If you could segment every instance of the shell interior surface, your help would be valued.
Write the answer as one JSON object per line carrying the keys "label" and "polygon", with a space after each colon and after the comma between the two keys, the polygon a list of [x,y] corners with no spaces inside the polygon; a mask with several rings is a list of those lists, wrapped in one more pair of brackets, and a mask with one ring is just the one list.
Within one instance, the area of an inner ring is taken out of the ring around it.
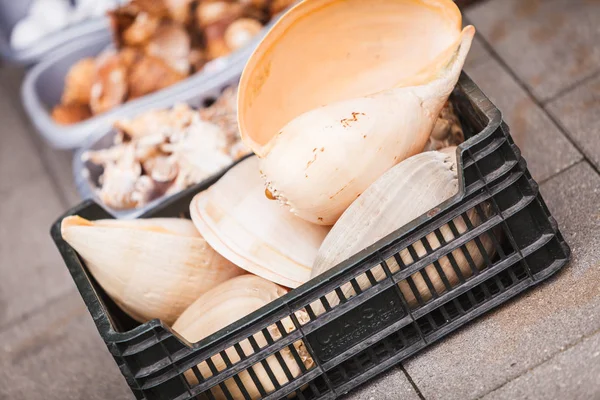
{"label": "shell interior surface", "polygon": [[197,229],[213,248],[226,258],[247,271],[287,287],[294,288],[309,280],[311,267],[318,249],[330,228],[309,223],[295,216],[275,202],[268,200],[265,196],[264,184],[260,177],[257,157],[251,157],[235,166],[207,191],[199,193],[193,200],[190,206],[190,213]]}
{"label": "shell interior surface", "polygon": [[200,235],[189,220],[170,218],[127,220],[108,220],[88,221],[76,215],[64,219],[61,226],[62,236],[82,258],[90,272],[106,292],[126,313],[139,322],[145,322],[157,318],[170,325],[193,302],[203,293],[221,283],[244,272],[214,251]]}
{"label": "shell interior surface", "polygon": [[[240,85],[240,123],[252,142],[263,146],[287,123],[303,113],[325,105],[348,99],[365,96],[385,90],[423,70],[442,52],[458,40],[462,21],[458,8],[449,0],[420,1],[408,0],[305,0],[285,14],[262,41],[245,68]],[[301,53],[303,62],[297,62]],[[264,117],[270,111],[269,119]]]}

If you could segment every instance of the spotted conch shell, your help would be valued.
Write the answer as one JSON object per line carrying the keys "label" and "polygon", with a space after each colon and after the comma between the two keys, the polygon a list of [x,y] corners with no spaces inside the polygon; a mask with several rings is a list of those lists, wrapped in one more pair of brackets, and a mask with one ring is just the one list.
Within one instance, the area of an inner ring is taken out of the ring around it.
{"label": "spotted conch shell", "polygon": [[242,139],[261,159],[260,165],[270,193],[299,217],[317,224],[332,225],[344,211],[367,187],[392,166],[423,150],[441,110],[458,79],[475,32],[471,25],[463,29],[460,11],[452,0],[305,0],[286,13],[264,38],[246,65],[239,85],[238,116]]}

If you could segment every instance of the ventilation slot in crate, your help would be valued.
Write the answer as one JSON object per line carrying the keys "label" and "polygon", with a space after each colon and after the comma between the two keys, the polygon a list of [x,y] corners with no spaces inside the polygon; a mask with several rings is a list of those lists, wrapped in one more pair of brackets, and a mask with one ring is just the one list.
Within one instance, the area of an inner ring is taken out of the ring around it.
{"label": "ventilation slot in crate", "polygon": [[[367,295],[374,294],[373,288],[388,277],[383,266],[379,264],[349,280],[327,294],[312,302],[294,313],[300,325],[304,325],[311,323],[340,306],[345,304],[351,299],[364,293]],[[355,301],[354,305],[359,305]]]}
{"label": "ventilation slot in crate", "polygon": [[520,282],[528,278],[528,274],[522,263],[520,263],[503,271],[477,286],[420,318],[417,321],[423,335],[426,336],[433,334],[443,327],[461,317],[490,300],[503,293]]}
{"label": "ventilation slot in crate", "polygon": [[414,324],[410,324],[395,332],[343,362],[326,373],[334,387],[338,387],[351,380],[406,349],[420,340],[420,336]]}
{"label": "ventilation slot in crate", "polygon": [[[426,236],[388,259],[386,263],[391,272],[397,275],[408,268],[417,263],[425,264],[422,260],[428,258],[431,262],[398,283],[399,288],[409,307],[414,310],[425,305],[480,274],[481,271],[494,267],[516,252],[510,243],[504,245],[503,240],[505,235],[504,228],[500,225],[494,226],[479,234],[473,231],[481,225],[489,222],[496,215],[487,202],[477,205]],[[440,254],[434,258],[430,257],[434,253]]]}
{"label": "ventilation slot in crate", "polygon": [[[203,398],[211,400],[218,399],[255,399],[264,397],[293,383],[315,367],[314,362],[302,340],[298,340],[275,352],[269,352],[271,355],[255,363],[203,392],[198,398]],[[235,363],[246,360],[249,355],[260,350],[258,343],[252,337],[235,346],[219,353],[186,371],[184,375],[192,390],[209,378],[225,373],[232,368]]]}

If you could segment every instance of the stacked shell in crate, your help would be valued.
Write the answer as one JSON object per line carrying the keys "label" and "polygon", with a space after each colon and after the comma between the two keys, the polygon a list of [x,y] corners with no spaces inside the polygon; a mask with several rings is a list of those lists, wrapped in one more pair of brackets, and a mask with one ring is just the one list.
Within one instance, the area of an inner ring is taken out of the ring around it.
{"label": "stacked shell in crate", "polygon": [[[87,220],[75,215],[62,220],[62,237],[79,253],[92,275],[120,308],[138,322],[160,319],[190,343],[198,342],[286,294],[427,213],[435,214],[436,207],[460,193],[456,146],[464,140],[459,121],[448,99],[457,82],[475,31],[471,25],[463,29],[460,12],[451,0],[305,0],[285,14],[254,52],[241,77],[237,101],[239,127],[242,140],[256,155],[237,164],[205,191],[198,193],[188,206],[191,219]],[[210,398],[259,398],[276,391],[315,366],[317,360],[303,341],[289,341],[288,347],[217,383],[219,374],[246,359],[287,334],[297,333],[298,327],[339,306],[388,276],[389,271],[374,269],[321,298],[319,304],[274,322],[251,338],[228,347],[197,365],[183,354],[178,359],[190,396],[206,390]],[[397,289],[409,310],[471,277],[491,259],[497,246],[492,239],[476,239],[439,259],[432,258],[428,266],[397,283]],[[386,268],[394,273],[480,225],[490,215],[490,206],[484,202],[474,211],[441,226],[423,240],[400,252]]]}

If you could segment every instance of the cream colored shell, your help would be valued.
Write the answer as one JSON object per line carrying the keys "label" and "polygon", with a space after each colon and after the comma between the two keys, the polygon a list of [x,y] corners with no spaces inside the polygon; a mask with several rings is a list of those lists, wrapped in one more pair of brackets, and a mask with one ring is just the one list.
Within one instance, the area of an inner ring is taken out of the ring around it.
{"label": "cream colored shell", "polygon": [[[383,175],[360,196],[344,213],[334,226],[324,241],[313,266],[312,278],[331,268],[393,232],[439,205],[458,193],[458,181],[456,171],[455,146],[441,152],[435,151],[422,153],[409,158],[391,169]],[[429,265],[425,269],[438,294],[446,290],[442,280],[434,265]],[[451,286],[458,284],[458,279],[447,256],[440,259],[440,265]],[[459,248],[452,253],[464,277],[468,278],[472,273],[469,263]],[[432,295],[418,271],[412,278],[423,301],[429,300]],[[484,260],[474,241],[470,241],[466,247],[477,268],[481,268]],[[406,281],[401,281],[399,286],[409,305],[413,306],[417,304],[415,296]],[[447,224],[439,228],[446,242],[452,241],[455,237]],[[431,233],[426,238],[432,249],[442,247],[435,234]],[[454,223],[460,235],[468,229],[462,218],[456,218]],[[490,240],[486,235],[481,241],[489,256],[493,255],[493,248]],[[399,254],[405,265],[410,265],[413,261],[408,250],[404,249]],[[477,213],[471,210],[467,215],[475,227],[481,222]],[[425,248],[420,241],[412,245],[418,255],[422,256],[426,253]],[[347,284],[341,287],[347,298],[356,294],[351,285]],[[357,280],[362,289],[370,286],[368,279],[364,274]],[[399,272],[399,267],[393,258],[386,261],[392,272]],[[378,268],[373,272],[378,281],[386,277],[382,268]],[[327,297],[332,306],[340,303],[334,295]]]}
{"label": "cream colored shell", "polygon": [[304,220],[331,226],[358,195],[387,170],[404,159],[423,150],[440,111],[457,81],[474,34],[474,28],[470,26],[461,31],[461,14],[452,0],[305,0],[284,15],[258,47],[247,64],[239,86],[238,115],[242,139],[261,159],[260,166],[271,194]]}
{"label": "cream colored shell", "polygon": [[309,223],[295,216],[276,203],[267,199],[264,193],[264,184],[260,177],[257,157],[252,157],[243,161],[229,171],[216,183],[206,191],[198,194],[190,203],[190,214],[197,229],[212,247],[224,257],[247,271],[287,287],[294,288],[307,281],[319,247],[330,228]]}
{"label": "cream colored shell", "polygon": [[[254,275],[243,275],[224,282],[203,295],[187,309],[175,323],[172,328],[189,342],[194,343],[214,333],[266,305],[286,293],[285,289],[269,281]],[[258,363],[252,367],[263,387],[267,393],[273,392],[275,388],[262,364]],[[287,347],[279,352],[293,377],[297,377],[302,370]],[[273,354],[266,361],[280,385],[284,385],[288,380],[283,369]],[[259,398],[260,394],[246,369],[238,375],[252,399]],[[301,341],[293,344],[307,370],[315,364]],[[233,379],[227,379],[225,384],[233,399],[244,399],[243,395]],[[240,361],[240,356],[232,346],[225,350],[230,361],[235,364]],[[199,371],[205,379],[213,375],[207,363],[203,362],[198,365]],[[252,355],[255,351],[247,339],[239,343],[246,356]],[[226,364],[220,355],[216,355],[211,358],[219,372],[226,368]],[[272,325],[266,329],[275,341],[283,336],[276,326]],[[289,333],[295,329],[292,320],[288,317],[282,320],[283,328]],[[267,341],[262,332],[254,335],[258,346],[262,348],[267,345]],[[198,380],[192,371],[186,371],[185,376],[192,385],[198,384]],[[227,398],[218,386],[212,389],[213,394],[218,400]]]}
{"label": "cream colored shell", "polygon": [[61,227],[62,236],[81,256],[90,272],[111,298],[130,316],[140,322],[144,322],[157,318],[171,325],[179,315],[202,294],[216,285],[244,272],[214,251],[199,234],[190,220],[174,219],[104,220],[88,221],[76,215],[63,219]]}

